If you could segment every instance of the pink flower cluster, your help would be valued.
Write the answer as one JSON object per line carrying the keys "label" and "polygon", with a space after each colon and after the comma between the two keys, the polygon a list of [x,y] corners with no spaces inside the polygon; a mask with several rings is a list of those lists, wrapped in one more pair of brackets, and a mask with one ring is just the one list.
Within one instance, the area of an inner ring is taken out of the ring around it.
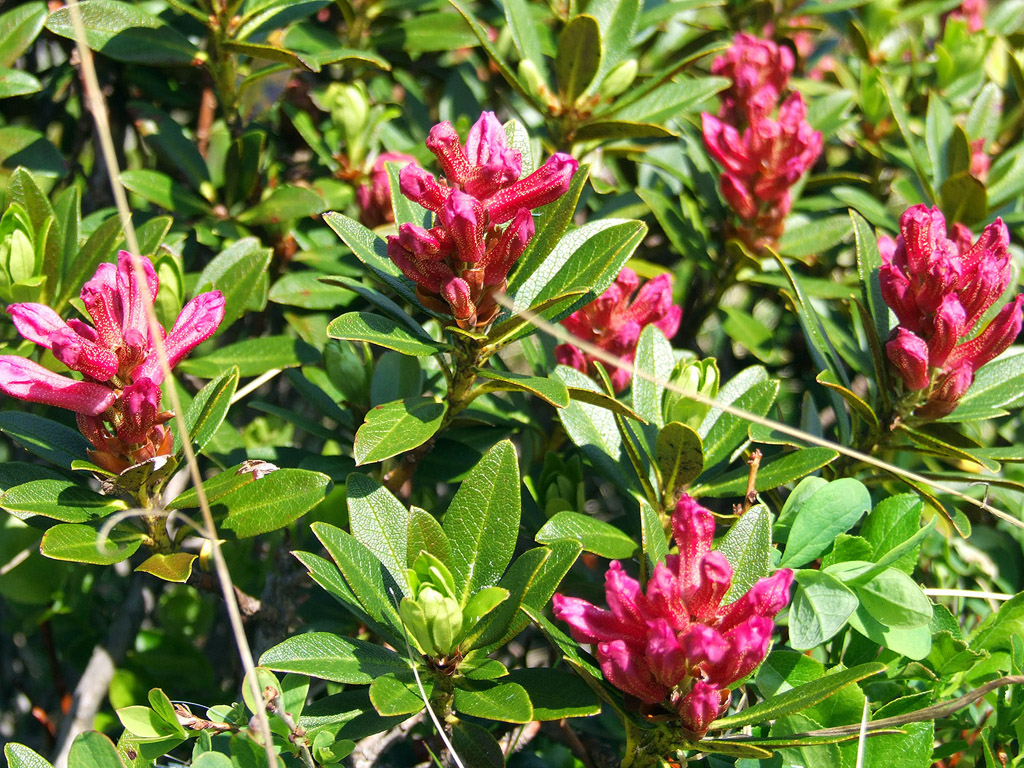
{"label": "pink flower cluster", "polygon": [[822,136],[806,122],[806,107],[800,93],[793,93],[780,102],[794,68],[794,59],[789,48],[746,34],[737,34],[731,49],[712,64],[712,73],[729,78],[733,83],[722,95],[718,116],[702,113],[704,143],[710,154],[724,169],[720,182],[721,193],[742,221],[736,232],[749,247],[759,249],[782,235],[784,219],[792,205],[790,189],[818,158],[823,148]]}
{"label": "pink flower cluster", "polygon": [[976,242],[965,226],[955,223],[953,239],[948,238],[945,219],[938,209],[919,204],[905,211],[900,220],[900,235],[896,241],[883,236],[878,245],[884,262],[879,274],[883,298],[900,321],[886,345],[887,356],[908,390],[923,393],[922,403],[915,412],[922,417],[939,417],[951,412],[973,381],[975,372],[1013,343],[1021,329],[1024,295],[1020,295],[1001,309],[985,329],[978,332],[981,319],[1007,288],[1011,276],[1008,230],[1000,218],[985,228]]}
{"label": "pink flower cluster", "polygon": [[[599,347],[623,361],[633,363],[639,337],[644,327],[654,324],[670,339],[677,331],[681,320],[681,308],[672,303],[672,278],[664,273],[649,281],[637,292],[639,278],[633,270],[624,268],[611,285],[599,298],[575,312],[563,321],[563,325],[575,336]],[[568,343],[555,347],[556,361],[585,373],[594,373],[592,367],[597,358]],[[617,391],[624,390],[631,380],[631,373],[623,368],[608,366],[613,385]]]}
{"label": "pink flower cluster", "polygon": [[[51,351],[54,357],[69,368],[84,374],[81,381],[56,373],[24,357],[0,355],[0,391],[23,400],[65,408],[76,413],[80,430],[95,448],[89,455],[98,466],[118,473],[139,462],[171,452],[173,436],[164,426],[173,414],[160,410],[162,372],[149,330],[147,311],[158,291],[158,279],[151,262],[146,257],[138,258],[146,279],[138,281],[131,254],[121,250],[117,264],[101,263],[93,278],[84,284],[80,296],[93,325],[78,319],[62,320],[50,307],[36,303],[11,304],[7,310],[21,336]],[[225,300],[218,290],[198,295],[184,307],[164,342],[170,368],[174,366],[193,348],[211,336],[224,318]]]}
{"label": "pink flower cluster", "polygon": [[400,225],[398,235],[388,237],[388,255],[404,274],[417,284],[417,296],[430,309],[452,315],[461,329],[471,329],[488,325],[500,310],[492,295],[504,288],[509,270],[521,255],[535,232],[531,210],[551,202],[566,192],[579,163],[569,155],[557,152],[541,167],[522,180],[522,154],[507,145],[504,129],[492,112],[484,112],[469,132],[465,146],[450,123],[444,122],[431,128],[426,144],[438,159],[446,178],[440,181],[415,164],[407,165],[400,173],[400,193],[436,215],[438,224],[430,229],[407,223]]}
{"label": "pink flower cluster", "polygon": [[947,18],[962,19],[966,21],[969,32],[976,33],[982,31],[985,26],[985,17],[987,10],[987,0],[964,0],[960,6],[947,14]]}
{"label": "pink flower cluster", "polygon": [[656,565],[645,591],[613,561],[606,575],[605,591],[609,609],[605,611],[582,599],[554,595],[554,615],[570,625],[572,635],[578,642],[596,644],[596,654],[605,678],[619,689],[649,705],[663,704],[679,713],[683,727],[700,737],[728,707],[730,693],[727,687],[749,674],[764,660],[769,648],[776,614],[787,604],[793,572],[786,568],[758,581],[748,592],[726,606],[721,603],[731,584],[732,568],[721,552],[711,550],[715,527],[712,513],[684,494],[671,519],[679,555],[669,555],[665,563]]}
{"label": "pink flower cluster", "polygon": [[387,162],[405,165],[415,162],[415,158],[407,154],[396,152],[385,152],[378,156],[368,176],[367,182],[356,189],[356,198],[360,211],[360,221],[367,227],[374,227],[394,222],[394,214],[392,206],[389,178],[385,166]]}

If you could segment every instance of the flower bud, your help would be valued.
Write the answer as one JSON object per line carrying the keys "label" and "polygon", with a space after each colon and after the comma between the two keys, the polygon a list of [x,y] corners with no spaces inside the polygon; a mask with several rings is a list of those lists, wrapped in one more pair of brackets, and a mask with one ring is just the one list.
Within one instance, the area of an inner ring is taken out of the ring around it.
{"label": "flower bud", "polygon": [[924,390],[928,385],[930,380],[928,368],[929,349],[925,341],[915,334],[902,327],[898,327],[894,336],[886,345],[886,350],[889,360],[900,376],[906,388],[911,391]]}
{"label": "flower bud", "polygon": [[518,75],[520,79],[526,87],[527,91],[533,96],[542,100],[546,100],[546,95],[550,93],[550,89],[540,72],[532,60],[526,59],[522,59],[518,66]]}
{"label": "flower bud", "polygon": [[696,429],[704,419],[710,407],[690,399],[687,394],[697,394],[710,399],[717,397],[719,384],[719,376],[715,359],[709,358],[704,360],[683,362],[678,365],[670,380],[675,387],[666,391],[663,411],[666,422],[680,422]]}
{"label": "flower bud", "polygon": [[353,84],[333,83],[328,87],[327,94],[331,102],[330,109],[333,122],[341,127],[345,138],[346,152],[350,161],[355,165],[360,165],[364,153],[370,109],[369,99],[361,86]]}

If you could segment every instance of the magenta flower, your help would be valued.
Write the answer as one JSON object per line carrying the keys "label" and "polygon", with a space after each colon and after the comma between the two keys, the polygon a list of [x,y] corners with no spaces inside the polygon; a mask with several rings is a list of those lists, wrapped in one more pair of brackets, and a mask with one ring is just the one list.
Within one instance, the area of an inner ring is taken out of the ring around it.
{"label": "magenta flower", "polygon": [[438,159],[445,177],[440,181],[413,163],[401,169],[400,184],[402,194],[436,215],[436,225],[430,229],[402,223],[397,236],[388,237],[388,255],[404,274],[417,284],[417,295],[428,308],[453,316],[459,327],[470,329],[487,326],[500,311],[493,294],[504,289],[508,273],[523,252],[535,232],[530,210],[554,201],[567,191],[571,179],[578,167],[577,161],[565,153],[556,153],[542,167],[523,179],[521,153],[508,146],[502,125],[491,112],[484,112],[471,129],[464,146],[450,123],[444,122],[432,127],[426,143]]}
{"label": "magenta flower", "polygon": [[921,393],[915,414],[933,418],[950,413],[972,382],[975,372],[1013,343],[1021,329],[1024,296],[1019,295],[1004,307],[982,331],[978,332],[981,319],[1007,288],[1011,277],[1008,229],[998,218],[973,243],[971,233],[959,223],[954,228],[954,239],[948,238],[945,219],[938,209],[919,204],[905,211],[900,220],[900,234],[895,242],[883,235],[878,244],[883,261],[879,276],[883,298],[900,321],[886,345],[887,355],[907,391]]}
{"label": "magenta flower", "polygon": [[987,11],[987,0],[964,0],[960,6],[947,14],[945,18],[961,19],[966,20],[969,32],[976,33],[982,31],[985,27],[985,15]]}
{"label": "magenta flower", "polygon": [[415,162],[415,158],[408,154],[396,152],[385,152],[378,156],[368,176],[367,182],[356,189],[356,200],[360,210],[360,222],[371,228],[394,222],[394,213],[392,208],[389,178],[384,164],[390,162],[405,165]]}
{"label": "magenta flower", "polygon": [[727,709],[730,696],[728,686],[747,676],[763,661],[769,649],[775,617],[787,603],[793,572],[785,568],[760,581],[735,601],[723,606],[722,600],[731,585],[732,569],[722,553],[711,550],[715,525],[712,513],[684,494],[671,518],[678,552],[656,566],[644,592],[638,582],[625,574],[619,561],[610,563],[605,586],[608,611],[578,598],[554,595],[554,615],[570,625],[572,635],[578,642],[596,644],[596,655],[606,679],[625,693],[648,705],[663,705],[677,712],[684,727],[699,737],[717,717]]}
{"label": "magenta flower", "polygon": [[[633,362],[639,337],[644,327],[654,324],[670,339],[677,331],[681,320],[681,308],[673,304],[671,276],[663,274],[649,281],[637,292],[639,278],[633,270],[624,268],[611,285],[599,298],[575,312],[563,321],[563,325],[575,336],[582,340],[600,347],[617,358],[629,363]],[[585,373],[594,373],[592,365],[598,359],[567,343],[555,347],[556,361]],[[624,390],[632,378],[629,370],[607,365],[616,391]]]}
{"label": "magenta flower", "polygon": [[806,107],[800,94],[791,94],[779,103],[793,69],[793,56],[786,47],[745,34],[738,34],[729,52],[712,63],[712,72],[731,78],[733,85],[723,93],[718,116],[702,113],[703,136],[706,149],[724,170],[720,178],[720,191],[741,222],[736,234],[752,248],[758,249],[770,244],[782,234],[784,219],[792,205],[790,189],[821,155],[823,144],[822,135],[811,128],[806,119]]}
{"label": "magenta flower", "polygon": [[[148,327],[147,311],[158,291],[158,279],[150,260],[139,258],[145,280],[138,281],[131,254],[121,250],[117,264],[101,264],[92,279],[83,286],[80,296],[93,324],[78,319],[62,320],[49,306],[33,303],[12,304],[6,309],[23,337],[45,348],[70,369],[84,374],[81,381],[49,371],[36,363],[17,356],[0,356],[0,391],[19,399],[65,408],[76,412],[80,430],[96,449],[89,453],[96,464],[116,473],[144,460],[171,452],[172,434],[162,426],[173,414],[160,410],[160,384],[164,377]],[[219,290],[198,295],[183,308],[171,331],[163,340],[170,368],[177,364],[191,349],[211,336],[223,320],[225,301]]]}

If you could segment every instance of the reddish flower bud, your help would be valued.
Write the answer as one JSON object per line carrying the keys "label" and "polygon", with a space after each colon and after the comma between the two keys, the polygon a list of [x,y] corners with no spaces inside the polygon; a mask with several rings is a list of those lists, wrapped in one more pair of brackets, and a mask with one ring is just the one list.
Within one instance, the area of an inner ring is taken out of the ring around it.
{"label": "reddish flower bud", "polygon": [[30,360],[16,356],[4,355],[0,357],[0,390],[8,395],[22,400],[54,406],[91,416],[98,416],[111,407],[116,397],[115,392],[106,386],[86,381],[77,381],[53,372]]}
{"label": "reddish flower bud", "polygon": [[[221,292],[216,290],[200,294],[186,304],[178,316],[170,333],[164,342],[168,368],[173,368],[194,348],[212,336],[223,320],[225,313],[225,300]],[[137,375],[151,379],[156,384],[163,382],[163,370],[156,355],[152,355],[137,368]]]}
{"label": "reddish flower bud", "polygon": [[674,539],[679,551],[679,566],[681,570],[678,574],[684,594],[695,589],[700,578],[699,567],[702,560],[711,550],[716,525],[712,513],[693,499],[688,494],[683,494],[676,506],[671,520]]}
{"label": "reddish flower bud", "polygon": [[725,633],[754,616],[771,619],[787,605],[789,600],[789,590],[793,580],[793,571],[789,569],[780,569],[768,577],[759,579],[751,589],[734,602],[723,608],[721,621],[718,627],[719,631]]}
{"label": "reddish flower bud", "polygon": [[504,281],[512,267],[523,254],[535,231],[533,218],[529,210],[524,208],[520,210],[502,233],[496,243],[490,247],[480,263],[485,269],[484,284],[488,286],[499,285]]}
{"label": "reddish flower bud", "polygon": [[940,418],[954,411],[960,399],[967,391],[974,379],[974,369],[970,362],[964,361],[942,375],[926,403],[915,411],[916,415],[928,418]]}
{"label": "reddish flower bud", "polygon": [[662,619],[656,619],[649,624],[645,655],[646,665],[657,682],[667,688],[673,687],[687,674],[687,659],[679,642],[675,632],[668,622]]}
{"label": "reddish flower bud", "polygon": [[973,339],[957,347],[949,358],[949,364],[955,365],[961,362],[968,362],[975,371],[1000,354],[1014,342],[1020,332],[1022,324],[1022,305],[1024,305],[1024,295],[1018,295],[1012,302],[1004,306],[984,330]]}
{"label": "reddish flower bud", "polygon": [[894,336],[886,345],[886,350],[888,358],[902,379],[905,387],[912,391],[926,389],[929,383],[928,361],[929,355],[928,347],[923,339],[902,327],[898,327]]}
{"label": "reddish flower bud", "polygon": [[511,220],[521,208],[533,209],[547,204],[562,196],[568,190],[572,177],[578,169],[578,161],[570,155],[563,153],[556,153],[550,157],[546,163],[528,176],[496,192],[486,203],[491,222],[498,224]]}
{"label": "reddish flower bud", "polygon": [[730,649],[729,643],[716,629],[704,624],[697,623],[692,625],[681,635],[681,644],[688,662],[693,667],[704,665],[717,665],[721,663]]}
{"label": "reddish flower bud", "polygon": [[390,182],[385,164],[389,162],[404,166],[415,162],[415,158],[407,154],[395,152],[385,152],[378,156],[368,176],[367,182],[356,189],[356,197],[360,212],[360,221],[367,227],[375,227],[394,221],[394,213],[392,208]]}
{"label": "reddish flower bud", "polygon": [[51,333],[49,339],[54,356],[72,370],[80,371],[90,378],[103,382],[107,381],[118,372],[119,364],[115,353],[84,338],[68,326]]}
{"label": "reddish flower bud", "polygon": [[741,623],[725,633],[724,638],[730,647],[719,664],[707,664],[706,669],[709,681],[723,687],[734,683],[752,672],[765,659],[770,646],[773,623],[770,619],[760,615],[751,615]]}
{"label": "reddish flower bud", "polygon": [[464,184],[469,177],[472,167],[464,151],[458,134],[449,122],[445,121],[432,127],[426,141],[426,146],[437,157],[445,175],[449,181],[455,184]]}
{"label": "reddish flower bud", "polygon": [[454,277],[441,287],[441,294],[451,307],[452,314],[461,327],[467,328],[476,326],[476,310],[470,287],[464,279],[458,277]]}
{"label": "reddish flower bud", "polygon": [[411,164],[404,167],[399,175],[400,190],[402,194],[425,209],[438,214],[451,192],[450,188],[443,186],[430,174],[415,164]]}
{"label": "reddish flower bud", "polygon": [[614,686],[648,704],[654,704],[663,700],[670,691],[667,687],[658,683],[640,655],[630,648],[625,642],[618,640],[599,644],[597,655],[604,676]]}
{"label": "reddish flower bud", "polygon": [[477,199],[456,189],[451,194],[439,213],[440,222],[454,241],[458,259],[469,264],[474,264],[483,258],[485,252],[484,237],[485,214],[483,207]]}
{"label": "reddish flower bud", "polygon": [[146,441],[152,428],[163,421],[159,420],[161,394],[159,386],[148,378],[142,378],[124,389],[122,396],[124,421],[117,428],[117,437],[127,444],[140,444]]}
{"label": "reddish flower bud", "polygon": [[935,314],[933,321],[933,334],[930,343],[927,348],[929,353],[928,364],[933,367],[942,367],[960,338],[967,329],[967,316],[964,308],[955,294],[946,294],[943,299]]}
{"label": "reddish flower bud", "polygon": [[717,686],[698,680],[687,694],[680,699],[678,709],[683,726],[699,736],[703,735],[711,724],[724,709],[722,692]]}
{"label": "reddish flower bud", "polygon": [[398,243],[418,259],[436,259],[449,254],[455,246],[448,233],[442,227],[435,227],[428,230],[420,226],[409,223],[404,223],[399,226]]}
{"label": "reddish flower bud", "polygon": [[48,349],[52,348],[51,335],[68,327],[64,320],[59,317],[50,307],[36,303],[16,303],[8,306],[7,311],[11,316],[17,330],[24,338],[38,345]]}
{"label": "reddish flower bud", "polygon": [[690,590],[684,592],[684,597],[693,616],[703,621],[712,617],[718,609],[723,598],[730,588],[733,571],[726,557],[720,552],[713,551],[704,556],[700,561],[698,581]]}

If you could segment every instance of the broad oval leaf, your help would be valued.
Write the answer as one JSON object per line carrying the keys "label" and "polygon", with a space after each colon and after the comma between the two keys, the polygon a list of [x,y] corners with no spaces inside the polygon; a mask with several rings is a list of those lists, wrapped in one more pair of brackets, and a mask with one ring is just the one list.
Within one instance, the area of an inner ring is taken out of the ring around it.
{"label": "broad oval leaf", "polygon": [[546,544],[562,539],[572,539],[581,543],[584,550],[609,559],[626,559],[632,557],[638,546],[630,537],[614,526],[591,516],[568,510],[564,510],[555,514],[536,534],[536,539],[539,543]]}
{"label": "broad oval leaf", "polygon": [[461,684],[457,683],[454,696],[454,706],[457,711],[463,714],[486,719],[512,723],[526,723],[534,719],[533,708],[526,690],[518,683],[499,681],[475,681],[463,680]]}
{"label": "broad oval leaf", "polygon": [[602,51],[600,30],[598,22],[593,16],[581,14],[572,18],[562,31],[559,37],[555,68],[558,87],[566,104],[571,104],[586,91],[596,75],[601,65]]}
{"label": "broad oval leaf", "polygon": [[211,509],[216,514],[226,514],[222,524],[224,528],[231,530],[240,538],[246,538],[279,529],[299,518],[325,498],[332,482],[326,474],[299,469],[286,468],[273,471],[257,480],[222,496]]}
{"label": "broad oval leaf", "polygon": [[845,625],[850,616],[857,608],[859,601],[854,592],[837,579],[824,572],[812,570],[799,570],[795,576],[798,583],[789,611],[790,645],[797,650],[808,650],[830,639]]}
{"label": "broad oval leaf", "polygon": [[799,567],[805,565],[821,555],[834,543],[836,537],[850,529],[871,507],[870,493],[863,484],[853,478],[841,478],[819,488],[807,498],[796,512],[789,533],[781,565],[787,567]]}
{"label": "broad oval leaf", "polygon": [[106,539],[100,540],[98,528],[83,524],[60,523],[48,529],[43,536],[40,548],[42,554],[53,559],[102,565],[108,565],[120,562],[130,557],[141,545],[145,535],[142,531],[126,526],[115,526]]}
{"label": "broad oval leaf", "polygon": [[389,402],[372,408],[366,415],[364,422],[357,431],[353,448],[357,466],[384,460],[418,447],[432,438],[439,428],[447,410],[447,403],[425,395]]}
{"label": "broad oval leaf", "polygon": [[37,753],[31,749],[20,744],[12,743],[8,743],[4,749],[4,754],[8,761],[8,768],[52,768],[51,764]]}
{"label": "broad oval leaf", "polygon": [[661,479],[663,497],[673,497],[701,474],[704,464],[703,446],[701,439],[692,428],[679,422],[671,422],[658,432],[655,448],[656,459]]}

